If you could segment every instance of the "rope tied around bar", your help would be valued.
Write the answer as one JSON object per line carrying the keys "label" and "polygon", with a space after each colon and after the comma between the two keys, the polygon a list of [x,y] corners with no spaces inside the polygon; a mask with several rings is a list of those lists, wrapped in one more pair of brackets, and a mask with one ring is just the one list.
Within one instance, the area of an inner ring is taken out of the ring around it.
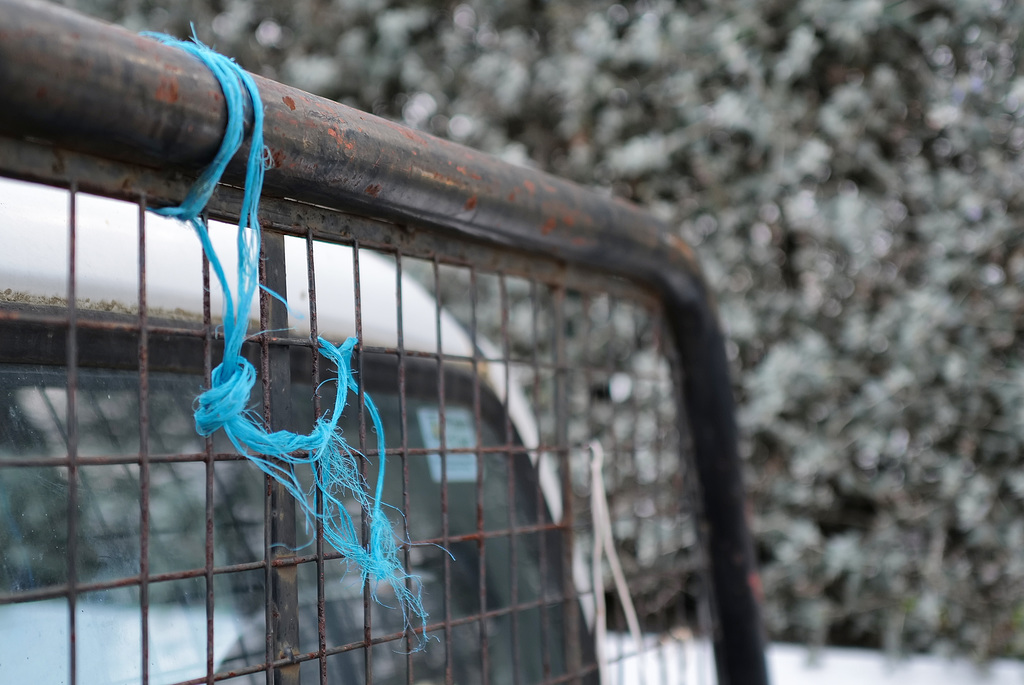
{"label": "rope tied around bar", "polygon": [[[189,223],[199,238],[209,262],[224,293],[224,356],[211,374],[211,387],[196,398],[194,414],[197,433],[207,437],[221,429],[238,451],[286,488],[303,512],[308,531],[316,522],[322,523],[324,539],[351,564],[358,566],[363,584],[370,582],[373,600],[388,607],[378,596],[379,583],[386,583],[394,593],[407,630],[420,631],[414,652],[424,648],[427,614],[422,603],[422,585],[419,577],[406,572],[398,556],[400,541],[383,509],[382,499],[386,465],[384,432],[379,412],[368,394],[363,394],[364,405],[375,429],[380,463],[374,493],[359,472],[359,458],[366,458],[345,441],[337,425],[345,408],[349,392],[360,392],[352,370],[352,355],[358,340],[350,336],[340,347],[318,337],[319,352],[337,367],[337,391],[333,408],[318,419],[309,434],[267,430],[249,402],[258,373],[241,352],[247,336],[248,314],[259,289],[260,228],[257,213],[264,177],[271,160],[263,141],[263,108],[254,79],[235,62],[204,45],[194,36],[190,42],[162,34],[145,32],[146,36],[190,53],[210,69],[219,82],[226,101],[227,122],[222,142],[212,162],[203,170],[180,205],[150,210]],[[237,290],[233,292],[201,215],[231,159],[241,148],[244,138],[246,97],[251,105],[253,121],[237,238],[238,261]],[[349,493],[368,515],[368,539],[363,543],[342,499]],[[302,487],[295,467],[309,465],[315,481],[312,490]],[[322,495],[323,513],[316,511],[316,493]]]}

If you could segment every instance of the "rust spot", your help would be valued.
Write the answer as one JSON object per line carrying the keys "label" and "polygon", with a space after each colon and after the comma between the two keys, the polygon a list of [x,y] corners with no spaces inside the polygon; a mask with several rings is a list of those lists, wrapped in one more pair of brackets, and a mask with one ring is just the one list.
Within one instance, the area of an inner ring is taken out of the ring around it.
{"label": "rust spot", "polygon": [[542,183],[542,188],[546,191],[550,193],[556,193],[557,191],[556,187],[550,184],[546,183]]}
{"label": "rust spot", "polygon": [[158,101],[170,104],[177,102],[179,98],[179,87],[177,79],[172,77],[161,77],[160,82],[155,93],[155,97]]}
{"label": "rust spot", "polygon": [[41,100],[46,98],[47,93],[47,89],[44,87],[39,87],[36,92],[36,98]]}
{"label": "rust spot", "polygon": [[692,248],[679,236],[671,233],[667,235],[667,241],[674,250],[680,253],[688,260],[694,261],[696,260],[696,256]]}
{"label": "rust spot", "polygon": [[567,226],[571,227],[575,225],[576,221],[575,216],[571,213],[567,213],[562,216],[562,222],[566,224]]}
{"label": "rust spot", "polygon": [[285,157],[285,152],[280,149],[275,150],[271,148],[270,154],[275,168],[280,168],[283,164]]}
{"label": "rust spot", "polygon": [[748,584],[750,587],[758,604],[762,604],[764,599],[762,582],[758,573],[756,571],[750,573],[748,576]]}
{"label": "rust spot", "polygon": [[[541,232],[545,235],[549,234],[555,229],[556,225],[556,220],[552,217],[547,219],[541,228]],[[529,181],[526,182],[529,183]]]}
{"label": "rust spot", "polygon": [[335,140],[339,145],[343,145],[347,150],[351,150],[355,147],[353,143],[349,141],[344,140],[340,134],[333,128],[328,128],[328,135],[335,139]]}
{"label": "rust spot", "polygon": [[516,199],[516,194],[515,190],[514,190],[509,193],[509,194],[507,198],[509,202],[514,202]]}
{"label": "rust spot", "polygon": [[476,208],[477,204],[477,196],[473,195],[465,203],[463,208],[468,211]]}
{"label": "rust spot", "polygon": [[575,236],[570,239],[571,245],[578,247],[589,247],[593,245],[593,241],[587,238],[580,236]]}
{"label": "rust spot", "polygon": [[535,193],[536,187],[534,183],[530,180],[526,180],[523,184],[524,186],[531,195]]}
{"label": "rust spot", "polygon": [[421,144],[426,144],[426,140],[414,132],[404,128],[402,128],[402,132],[405,137],[414,142]]}
{"label": "rust spot", "polygon": [[462,184],[455,179],[436,171],[430,173],[430,175],[436,180],[446,185],[453,186],[462,186]]}
{"label": "rust spot", "polygon": [[285,105],[289,107],[290,110],[295,111],[296,107],[294,100],[289,96],[285,96],[281,99]]}
{"label": "rust spot", "polygon": [[468,172],[465,166],[457,166],[456,168],[459,173],[465,176],[469,176],[475,180],[480,180],[481,176],[477,174],[472,172]]}
{"label": "rust spot", "polygon": [[375,198],[377,197],[382,189],[382,186],[379,184],[369,184],[364,190],[364,192]]}

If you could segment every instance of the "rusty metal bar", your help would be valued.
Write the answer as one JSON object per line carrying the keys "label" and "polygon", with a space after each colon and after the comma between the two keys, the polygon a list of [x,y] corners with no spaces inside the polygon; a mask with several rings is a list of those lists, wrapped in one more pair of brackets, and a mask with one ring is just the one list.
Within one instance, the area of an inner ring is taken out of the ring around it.
{"label": "rusty metal bar", "polygon": [[[510,530],[509,537],[510,559],[510,603],[513,607],[510,618],[511,627],[512,669],[512,685],[520,685],[522,677],[519,661],[520,646],[519,633],[520,627],[518,605],[519,586],[518,581],[518,546],[515,478],[513,476],[518,451],[509,448],[506,453],[508,523]],[[510,446],[514,441],[513,430],[509,408],[509,400],[511,393],[511,359],[509,323],[509,301],[506,275],[500,274],[499,281],[503,367],[505,395],[502,399],[504,407],[505,430],[504,443]]]}
{"label": "rusty metal bar", "polygon": [[[402,254],[399,250],[395,255],[396,273],[396,334],[398,365],[398,397],[400,421],[400,454],[402,470],[402,502],[401,509],[405,528],[403,532],[409,537],[409,519],[411,508],[410,502],[408,450],[409,452],[408,413],[406,390],[406,365],[403,296],[402,284],[403,280]],[[414,680],[413,651],[412,636],[407,633],[405,641],[406,659],[406,685],[413,685]],[[406,546],[403,550],[404,569],[408,573],[412,567],[410,556],[410,547]],[[413,581],[407,578],[406,585],[411,591]]]}
{"label": "rusty metal bar", "polygon": [[[476,268],[470,267],[470,308],[471,312],[470,337],[473,347],[472,375],[473,379],[473,421],[475,437],[476,481],[476,523],[479,584],[478,585],[478,611],[482,614],[487,611],[487,574],[486,555],[484,479],[485,467],[483,447],[483,424],[481,402],[480,372],[481,358],[478,334],[478,277]],[[481,685],[490,685],[490,650],[487,620],[480,620],[480,651]]]}
{"label": "rusty metal bar", "polygon": [[[706,526],[719,628],[714,639],[720,681],[728,683],[767,683],[758,601],[759,585],[750,535],[747,529],[732,396],[721,329],[694,253],[670,228],[638,208],[542,173],[509,165],[485,155],[256,76],[266,114],[265,136],[275,164],[266,174],[265,193],[433,231],[442,236],[470,238],[515,249],[538,252],[648,284],[661,293],[684,373],[679,398],[689,421]],[[65,148],[133,164],[195,170],[210,160],[219,144],[226,119],[223,98],[215,78],[187,54],[53,5],[21,0],[1,0],[0,5],[0,133],[18,138],[35,137]],[[69,391],[73,394],[74,309],[69,314]],[[227,182],[242,182],[244,149],[225,175]]]}
{"label": "rusty metal bar", "polygon": [[[468,267],[472,265],[483,271],[493,271],[577,289],[604,292],[643,302],[658,303],[660,299],[649,285],[620,278],[608,278],[607,273],[548,259],[537,259],[535,254],[476,241],[452,240],[451,236],[409,224],[396,231],[395,224],[320,206],[312,206],[286,199],[264,197],[260,204],[261,224],[304,239],[310,227],[315,239],[344,244],[358,239],[363,247],[389,252],[401,251],[405,256],[432,260],[435,256],[444,264]],[[179,170],[156,169],[105,159],[37,142],[0,136],[0,169],[4,175],[66,188],[73,182],[82,191],[134,201],[143,194],[152,205],[177,201],[186,194],[195,177]],[[206,208],[210,218],[235,223],[242,198],[242,189],[221,185]]]}
{"label": "rusty metal bar", "polygon": [[[692,279],[700,273],[691,249],[662,223],[633,205],[606,197],[554,176],[508,164],[487,155],[255,75],[265,110],[265,139],[276,165],[266,173],[264,192],[271,197],[290,197],[383,219],[428,226],[585,263],[635,279],[650,280],[649,266],[682,268]],[[3,94],[0,131],[43,138],[64,147],[147,166],[197,168],[211,160],[220,142],[227,117],[217,80],[191,56],[154,41],[52,5],[23,0],[4,0],[0,7],[0,90]],[[226,182],[244,182],[244,148],[225,176]]]}
{"label": "rusty metal bar", "polygon": [[[438,453],[440,458],[441,488],[440,506],[442,537],[441,547],[446,550],[450,549],[449,520],[449,492],[445,381],[441,317],[442,305],[439,261],[435,259],[432,264],[435,305],[434,312],[434,323],[436,339],[437,363],[438,429]],[[452,586],[451,573],[451,560],[448,554],[443,554],[444,611],[445,639],[445,685],[453,685],[453,649],[451,591]]]}
{"label": "rusty metal bar", "polygon": [[[268,564],[268,589],[271,609],[267,635],[272,635],[271,656],[276,660],[289,657],[299,651],[297,566]],[[264,367],[261,374],[264,387],[265,419],[270,430],[289,429],[291,373],[289,347],[271,346],[264,334],[261,357]],[[270,539],[269,560],[276,561],[292,558],[297,545],[295,503],[284,484],[268,477],[270,517]],[[286,285],[284,236],[264,231],[262,238],[260,261],[261,283],[282,298],[287,298]],[[287,305],[261,289],[261,330],[266,331],[280,330],[288,327]],[[274,669],[272,685],[298,685],[300,676],[300,667],[298,663]]]}
{"label": "rusty metal bar", "polygon": [[[322,518],[325,510],[324,495],[321,489],[317,489],[315,495],[315,503],[317,519],[315,526],[315,550],[317,578],[317,617],[319,660],[319,685],[327,685],[328,673],[326,655],[326,607],[324,527]],[[311,346],[318,343],[316,283],[313,234],[310,226],[305,240],[307,267],[307,282],[309,303],[310,341]],[[311,387],[320,388],[319,354],[312,354],[311,359]],[[313,392],[313,418],[318,421],[322,415],[320,392]],[[322,465],[315,465],[317,479],[321,478]]]}
{"label": "rusty metal bar", "polygon": [[[549,643],[549,618],[546,605],[548,562],[546,552],[546,535],[538,534],[539,589],[541,601],[540,611],[541,659],[543,678],[547,679],[551,677],[551,659]],[[541,379],[538,350],[542,344],[539,338],[539,316],[538,285],[535,280],[530,280],[529,293],[531,317],[530,323],[532,344],[530,359],[533,377],[533,409],[535,420],[538,426],[542,425],[540,416],[541,406],[540,395],[543,384]],[[543,523],[545,506],[538,477],[534,494],[537,502],[534,512],[537,524]],[[570,653],[579,637],[567,631],[563,638],[567,647],[566,654]],[[544,461],[549,458],[547,453],[538,449],[536,465],[539,472]],[[558,421],[564,418],[565,407],[556,400],[556,412],[560,414]],[[566,531],[566,541],[571,543],[572,530],[570,526]],[[552,335],[560,341],[565,338],[561,335],[555,335],[556,327],[552,327]],[[571,606],[569,614],[575,614]],[[559,344],[551,339],[553,345]],[[543,436],[540,442],[544,443]]]}
{"label": "rusty metal bar", "polygon": [[[555,364],[554,391],[555,412],[556,416],[555,457],[560,470],[563,507],[563,525],[561,571],[562,601],[564,621],[565,668],[568,674],[582,674],[583,655],[585,651],[581,638],[586,630],[581,630],[576,587],[572,571],[575,540],[574,535],[575,519],[572,504],[573,490],[570,471],[568,384],[568,363],[566,347],[566,317],[565,308],[566,292],[564,286],[554,292],[553,355]],[[580,677],[572,682],[583,683],[584,679]],[[552,676],[546,671],[545,680]]]}
{"label": "rusty metal bar", "polygon": [[[354,240],[352,250],[354,309],[356,336],[360,342],[355,347],[356,356],[354,365],[359,379],[357,396],[359,449],[363,454],[367,454],[367,432],[366,421],[364,373],[363,364],[364,354],[361,342],[363,339],[360,260],[360,243]],[[364,581],[362,590],[364,651],[364,680],[368,685],[372,685],[373,679],[372,624],[372,610],[371,605],[372,589],[369,578]],[[364,542],[370,539],[368,512],[364,505],[361,510],[361,529]],[[367,460],[360,460],[360,474],[365,482],[367,478]]]}
{"label": "rusty metal bar", "polygon": [[[202,456],[205,468],[204,506],[205,520],[204,559],[205,564],[204,573],[206,588],[206,633],[207,645],[205,682],[210,685],[214,682],[215,667],[213,649],[215,614],[215,603],[214,580],[215,568],[214,531],[215,527],[214,512],[215,455],[212,435],[204,437],[204,452]],[[210,261],[204,251],[202,255],[203,315],[203,376],[204,388],[212,388],[213,350],[214,328],[212,322],[211,285]]]}
{"label": "rusty metal bar", "polygon": [[146,211],[144,199],[140,199],[138,206],[138,268],[139,328],[138,357],[139,387],[139,453],[138,457],[140,488],[140,564],[139,568],[140,578],[139,590],[141,613],[141,630],[140,669],[142,685],[149,685],[149,594],[148,589],[149,561],[150,489],[149,436],[149,371],[148,324],[146,266]]}
{"label": "rusty metal bar", "polygon": [[79,476],[77,461],[78,441],[77,402],[77,380],[78,366],[76,318],[77,314],[76,299],[77,224],[77,189],[72,185],[70,195],[69,210],[69,251],[67,331],[67,372],[66,419],[68,500],[67,505],[67,593],[69,613],[69,684],[75,685],[77,678],[77,602],[79,594],[77,572],[78,506],[78,494]]}

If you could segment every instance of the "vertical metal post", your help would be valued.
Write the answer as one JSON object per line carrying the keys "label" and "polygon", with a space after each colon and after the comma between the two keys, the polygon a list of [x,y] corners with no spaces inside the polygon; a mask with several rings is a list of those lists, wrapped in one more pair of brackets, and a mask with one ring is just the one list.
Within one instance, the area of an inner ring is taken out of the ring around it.
{"label": "vertical metal post", "polygon": [[[206,685],[214,685],[215,665],[213,649],[214,641],[214,619],[215,605],[214,580],[214,503],[215,462],[212,436],[206,436],[204,440],[205,494],[205,532],[204,551],[205,555],[206,613]],[[202,255],[203,311],[203,376],[204,388],[212,388],[212,371],[213,331],[211,303],[211,279],[209,259],[204,250]]]}
{"label": "vertical metal post", "polygon": [[[367,455],[367,436],[365,402],[365,385],[363,381],[363,340],[360,253],[360,245],[357,239],[352,246],[354,301],[354,312],[356,336],[359,341],[355,348],[355,369],[358,380],[358,394],[357,398],[358,418],[359,452]],[[372,619],[372,588],[368,577],[362,587],[364,677],[366,685],[373,685]],[[369,540],[370,534],[368,512],[364,506],[361,512],[361,527],[364,544]],[[360,474],[364,481],[367,479],[367,463],[364,458],[360,462]]]}
{"label": "vertical metal post", "polygon": [[[270,513],[270,545],[267,551],[269,599],[271,608],[268,632],[272,634],[271,658],[275,660],[291,658],[299,652],[297,567],[293,565],[274,565],[273,562],[292,557],[297,544],[294,500],[285,487],[275,479],[268,479]],[[265,419],[271,430],[287,429],[290,412],[290,349],[286,346],[269,344],[269,331],[286,329],[288,325],[287,307],[279,300],[261,290],[262,355]],[[265,232],[262,237],[261,282],[282,298],[287,298],[284,236]],[[300,681],[300,664],[294,663],[274,669],[274,685],[297,685]]]}
{"label": "vertical metal post", "polygon": [[77,187],[73,183],[70,189],[69,212],[69,260],[67,305],[68,309],[68,325],[66,351],[67,355],[67,387],[66,408],[68,472],[67,527],[67,555],[69,622],[69,685],[75,685],[77,681],[76,629],[77,603],[77,568],[78,506],[77,488],[78,484],[78,469],[77,376],[78,371],[76,285],[77,229]]}
{"label": "vertical metal post", "polygon": [[734,403],[723,336],[706,292],[696,291],[691,280],[684,274],[662,274],[667,314],[671,323],[684,376],[676,389],[679,407],[683,407],[692,438],[694,461],[700,482],[701,508],[707,530],[703,531],[709,553],[716,627],[714,635],[715,659],[719,682],[723,685],[742,685],[768,682],[759,604],[761,589],[755,561],[753,541],[747,525],[741,461],[739,457]]}
{"label": "vertical metal post", "polygon": [[[439,261],[435,255],[433,263],[435,306],[435,319],[437,362],[437,375],[439,426],[439,452],[441,464],[441,501],[442,545],[445,550],[450,549],[449,534],[449,515],[448,464],[446,425],[444,358],[441,320],[441,309],[442,305]],[[453,669],[454,665],[451,604],[451,560],[448,554],[444,554],[443,561],[445,648],[445,685],[453,685]]]}
{"label": "vertical metal post", "polygon": [[[539,531],[535,535],[538,542],[539,602],[541,657],[542,674],[545,681],[551,678],[551,659],[549,643],[549,618],[547,602],[547,531]],[[541,393],[543,384],[538,349],[541,345],[539,330],[539,314],[540,306],[537,280],[531,280],[529,289],[531,320],[531,337],[532,341],[531,362],[533,377],[533,411],[538,430],[542,423],[540,414],[542,405]],[[559,448],[561,441],[556,437],[554,446],[545,445],[545,437],[541,434],[536,455],[536,468],[538,476],[553,446],[555,464],[560,463],[561,455]],[[536,501],[534,525],[539,526],[545,524],[544,515],[545,505],[539,476],[536,481],[537,485],[535,493]],[[553,350],[560,342],[560,332],[554,326],[551,332],[554,338],[548,342],[553,344]],[[562,432],[561,420],[568,414],[558,415],[556,407],[556,434],[560,436]],[[554,362],[553,358],[544,361],[549,363]],[[554,398],[557,406],[558,398]]]}
{"label": "vertical metal post", "polygon": [[[554,289],[555,364],[555,384],[556,444],[561,476],[563,511],[562,528],[563,532],[562,561],[561,565],[563,594],[566,669],[568,673],[580,674],[582,663],[581,638],[577,592],[572,572],[573,564],[574,534],[573,490],[570,469],[568,440],[569,436],[568,424],[569,418],[568,397],[565,306],[566,288],[561,284]],[[579,677],[571,682],[582,682]]]}
{"label": "vertical metal post", "polygon": [[[324,528],[323,519],[325,504],[322,490],[318,487],[315,494],[315,504],[317,517],[315,529],[315,547],[317,578],[317,616],[319,685],[327,685],[326,602],[324,543]],[[309,308],[310,343],[312,347],[311,364],[311,387],[315,389],[313,395],[313,406],[314,420],[319,420],[322,414],[321,401],[319,391],[320,379],[318,343],[317,306],[314,247],[313,230],[309,227],[305,239],[307,266],[307,281]],[[319,481],[321,466],[317,463],[317,478]]]}
{"label": "vertical metal post", "polygon": [[146,280],[146,220],[145,197],[138,199],[138,298],[139,316],[138,361],[139,387],[139,439],[140,521],[140,583],[139,590],[141,613],[141,685],[148,685],[149,679],[149,506],[150,493],[149,450],[149,368],[147,287]]}
{"label": "vertical metal post", "polygon": [[520,685],[521,679],[519,633],[519,611],[518,579],[519,571],[515,475],[515,467],[519,449],[515,444],[509,406],[511,394],[511,349],[509,325],[509,315],[510,307],[506,276],[499,273],[502,349],[505,395],[502,399],[504,407],[505,429],[504,444],[506,448],[507,472],[507,495],[510,560],[510,595],[511,617],[512,681],[514,685]]}
{"label": "vertical metal post", "polygon": [[483,444],[483,435],[480,378],[481,360],[478,342],[478,323],[477,319],[478,295],[477,269],[471,265],[470,270],[471,341],[472,345],[473,408],[477,471],[476,486],[476,524],[479,584],[478,589],[478,602],[480,638],[480,653],[481,681],[482,685],[490,685],[489,641],[486,615],[487,607],[487,578],[485,522],[484,480],[485,466],[482,448]]}
{"label": "vertical metal post", "polygon": [[[402,252],[398,251],[395,256],[396,262],[396,318],[398,369],[398,397],[400,420],[400,436],[402,475],[402,513],[406,528],[404,532],[409,535],[408,524],[410,513],[409,473],[408,452],[409,448],[408,431],[408,411],[406,401],[406,356],[404,332],[403,281]],[[405,638],[406,660],[406,685],[413,685],[414,677],[412,637],[407,630]],[[404,569],[408,574],[411,569],[410,545],[404,545],[403,550]],[[413,586],[413,580],[407,577],[406,586],[411,590]]]}

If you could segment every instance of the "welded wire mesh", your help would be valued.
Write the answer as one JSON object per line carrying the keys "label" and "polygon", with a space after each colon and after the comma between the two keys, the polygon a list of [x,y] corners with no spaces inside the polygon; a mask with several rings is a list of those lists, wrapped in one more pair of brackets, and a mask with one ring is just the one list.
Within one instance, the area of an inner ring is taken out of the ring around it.
{"label": "welded wire mesh", "polygon": [[[190,229],[145,212],[148,203],[180,197],[185,181],[77,156],[59,171],[37,162],[49,153],[28,143],[6,142],[3,175],[31,177],[35,183],[0,178],[0,242],[10,251],[0,288],[0,584],[0,681],[198,683],[210,682],[523,683],[596,682],[591,549],[590,445],[596,440],[607,454],[604,472],[615,541],[644,633],[643,653],[637,655],[607,572],[610,674],[616,683],[694,682],[713,678],[706,643],[712,629],[705,559],[699,542],[692,477],[679,457],[688,440],[676,401],[680,379],[659,300],[640,287],[535,255],[503,251],[287,201],[265,200],[262,282],[286,298],[289,307],[264,295],[246,351],[262,374],[251,401],[271,427],[305,431],[333,399],[330,371],[314,354],[317,334],[337,342],[352,334],[361,339],[355,364],[361,394],[341,422],[346,438],[366,455],[363,475],[373,482],[379,457],[363,408],[364,390],[382,410],[389,454],[385,499],[395,507],[390,517],[408,536],[403,562],[422,577],[432,643],[418,653],[395,608],[376,604],[315,527],[307,529],[287,495],[218,436],[203,440],[191,428],[192,400],[208,384],[221,350],[219,289]],[[223,187],[209,209],[216,244],[230,245],[234,228],[215,220],[230,220],[237,191]],[[125,192],[124,173],[137,181]]]}

